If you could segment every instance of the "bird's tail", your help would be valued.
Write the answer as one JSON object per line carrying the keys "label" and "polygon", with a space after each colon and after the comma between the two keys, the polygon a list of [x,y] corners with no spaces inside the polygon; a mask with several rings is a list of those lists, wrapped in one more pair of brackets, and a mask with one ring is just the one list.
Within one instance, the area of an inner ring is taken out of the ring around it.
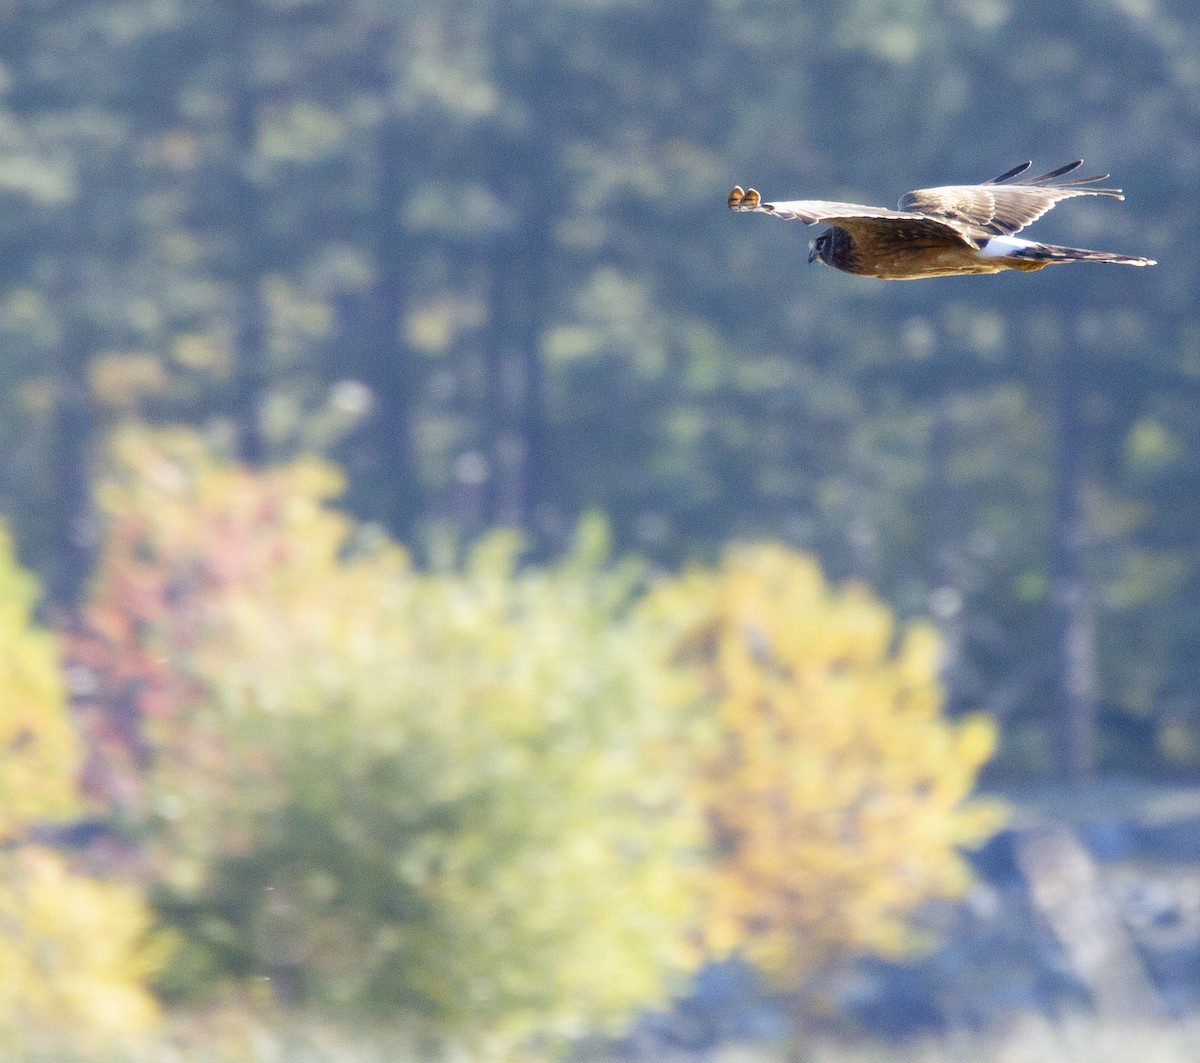
{"label": "bird's tail", "polygon": [[1030,264],[1018,265],[1019,269],[1036,270],[1048,265],[1071,262],[1097,262],[1141,267],[1156,265],[1156,261],[1148,258],[1069,247],[1036,243],[1031,243],[1009,252],[1010,257]]}

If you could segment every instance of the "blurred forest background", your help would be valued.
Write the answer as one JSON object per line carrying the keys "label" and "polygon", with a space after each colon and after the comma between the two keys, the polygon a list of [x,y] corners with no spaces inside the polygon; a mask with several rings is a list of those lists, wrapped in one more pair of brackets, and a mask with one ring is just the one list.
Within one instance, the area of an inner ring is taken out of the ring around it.
{"label": "blurred forest background", "polygon": [[[4,988],[0,1031],[14,1038],[80,1014],[77,1030],[151,1025],[161,1006],[208,1007],[236,984],[253,999],[405,1018],[421,1037],[548,1047],[662,1001],[704,958],[739,953],[792,992],[847,956],[908,950],[906,919],[922,900],[967,888],[956,848],[996,829],[994,809],[965,801],[978,780],[1007,791],[1116,776],[1194,783],[1200,767],[1200,211],[1200,25],[1186,0],[701,0],[685,5],[638,0],[11,0],[0,4],[0,505],[12,546],[0,561],[4,631],[5,912],[11,967],[46,996]],[[1151,271],[1091,267],[900,286],[805,266],[808,229],[728,214],[728,187],[891,205],[906,189],[986,179],[1029,157],[1044,170],[1081,156],[1129,200],[1071,202],[1038,223],[1043,239],[1159,259]],[[90,976],[71,989],[46,950]],[[38,896],[80,922],[33,914]],[[111,929],[111,949],[87,930],[93,917]],[[829,849],[791,853],[796,833]]]}

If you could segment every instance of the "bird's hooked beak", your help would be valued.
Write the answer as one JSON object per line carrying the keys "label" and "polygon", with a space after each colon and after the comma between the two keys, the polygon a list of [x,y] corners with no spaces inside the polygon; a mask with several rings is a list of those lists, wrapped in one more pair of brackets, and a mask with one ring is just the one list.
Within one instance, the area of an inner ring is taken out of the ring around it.
{"label": "bird's hooked beak", "polygon": [[814,239],[809,242],[808,264],[811,264],[816,261],[819,256],[818,241]]}

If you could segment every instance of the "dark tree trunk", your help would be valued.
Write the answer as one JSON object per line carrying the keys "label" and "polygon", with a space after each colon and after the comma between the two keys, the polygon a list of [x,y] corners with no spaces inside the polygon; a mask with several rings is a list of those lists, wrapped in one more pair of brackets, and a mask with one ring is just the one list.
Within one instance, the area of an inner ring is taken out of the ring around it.
{"label": "dark tree trunk", "polygon": [[113,249],[112,203],[101,192],[107,172],[85,168],[80,179],[77,199],[55,224],[55,232],[47,238],[57,247],[57,300],[63,320],[54,360],[54,400],[51,425],[51,475],[53,487],[48,507],[51,549],[46,590],[49,606],[61,616],[69,616],[80,602],[94,566],[97,532],[92,496],[92,461],[100,420],[94,401],[89,371],[94,354],[112,342],[112,335],[90,313],[92,273]]}
{"label": "dark tree trunk", "polygon": [[267,385],[266,358],[266,312],[262,287],[265,260],[264,231],[265,195],[251,168],[257,147],[259,104],[254,72],[255,40],[258,17],[254,0],[228,0],[227,12],[230,143],[231,157],[229,179],[233,299],[234,367],[233,416],[236,424],[239,456],[247,464],[258,465],[266,459],[265,442],[262,434],[261,411]]}
{"label": "dark tree trunk", "polygon": [[554,177],[557,153],[551,142],[555,136],[554,87],[560,75],[553,52],[532,42],[535,17],[529,14],[528,21],[503,19],[497,26],[497,66],[502,84],[536,87],[524,100],[530,112],[523,127],[498,130],[491,184],[512,213],[512,224],[498,235],[492,251],[488,323],[484,338],[488,395],[489,477],[487,485],[487,508],[490,524],[522,528],[537,542],[540,506],[547,494],[548,457],[541,344],[546,310],[546,293],[553,280]]}
{"label": "dark tree trunk", "polygon": [[413,254],[401,214],[413,150],[413,129],[401,116],[390,116],[381,127],[378,149],[379,166],[374,224],[377,274],[370,296],[361,356],[364,380],[373,395],[373,408],[368,422],[364,471],[375,492],[370,515],[403,541],[409,538],[421,506],[421,494],[416,468],[412,419],[415,399],[414,362],[403,328]]}
{"label": "dark tree trunk", "polygon": [[[95,534],[91,495],[90,463],[95,430],[95,418],[90,396],[87,370],[91,348],[86,323],[78,319],[76,310],[67,311],[72,315],[65,328],[58,354],[52,434],[54,452],[52,459],[53,492],[51,497],[49,526],[52,542],[47,597],[52,608],[68,615],[80,601],[94,564]],[[69,271],[62,305],[76,308],[84,302],[74,271]]]}
{"label": "dark tree trunk", "polygon": [[[86,300],[85,258],[97,245],[96,196],[102,182],[97,175],[83,174],[78,199],[60,213],[34,212],[43,220],[24,229],[13,226],[0,253],[0,291],[37,282],[34,276],[48,249],[58,271],[54,300],[62,327],[47,370],[53,378],[53,397],[47,425],[45,478],[42,510],[37,514],[38,538],[46,545],[42,556],[46,600],[52,611],[65,616],[79,603],[94,565],[95,533],[89,472],[96,425],[88,376],[89,359],[100,342],[84,312]],[[29,5],[8,5],[0,20],[0,66],[8,66],[14,75],[6,90],[5,107],[21,123],[35,120],[40,110],[67,106],[58,95],[51,100],[37,83],[38,37],[46,16]],[[15,475],[13,468],[5,467],[5,478]]]}

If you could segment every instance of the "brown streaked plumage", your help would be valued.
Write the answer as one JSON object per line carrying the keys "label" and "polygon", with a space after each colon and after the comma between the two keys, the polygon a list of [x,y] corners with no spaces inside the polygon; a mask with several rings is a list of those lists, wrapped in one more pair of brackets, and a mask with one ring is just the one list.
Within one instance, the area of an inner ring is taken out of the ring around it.
{"label": "brown streaked plumage", "polygon": [[843,271],[882,279],[920,279],[929,277],[995,273],[1008,270],[1035,271],[1052,264],[1085,261],[1141,266],[1157,264],[1151,259],[1045,244],[1018,238],[1014,235],[1065,199],[1098,195],[1123,201],[1121,189],[1088,187],[1109,175],[1058,180],[1083,165],[1080,159],[1038,177],[1014,181],[1031,166],[1030,161],[977,185],[944,186],[910,192],[902,197],[897,210],[821,200],[763,202],[758,191],[734,186],[727,201],[731,210],[764,213],[786,220],[835,223],[810,243],[809,262],[819,260]]}

